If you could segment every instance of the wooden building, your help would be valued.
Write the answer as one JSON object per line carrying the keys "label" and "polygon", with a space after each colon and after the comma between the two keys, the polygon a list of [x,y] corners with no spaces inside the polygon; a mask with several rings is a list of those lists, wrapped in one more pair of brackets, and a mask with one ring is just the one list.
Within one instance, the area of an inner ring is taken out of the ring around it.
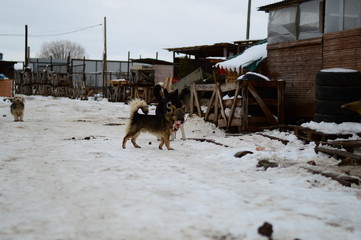
{"label": "wooden building", "polygon": [[[13,82],[15,70],[14,67],[17,62],[11,61],[3,61],[2,59],[2,55],[0,52],[0,74],[2,74],[2,76],[0,76],[0,96],[2,96],[11,97],[13,94]],[[3,77],[6,77],[4,80]]]}
{"label": "wooden building", "polygon": [[3,74],[10,79],[14,79],[15,71],[15,64],[18,62],[12,61],[6,61],[0,60],[0,73]]}
{"label": "wooden building", "polygon": [[255,43],[260,40],[246,40],[242,41],[237,41],[233,43],[218,43],[211,45],[203,45],[186,47],[172,48],[167,48],[168,51],[172,51],[173,53],[174,72],[173,75],[176,78],[180,78],[184,77],[181,72],[182,72],[182,64],[184,64],[183,58],[176,55],[179,54],[183,54],[189,62],[190,67],[186,71],[185,75],[189,74],[195,70],[200,67],[205,74],[212,75],[213,73],[213,65],[220,61],[223,61],[227,58],[238,54],[242,52],[247,48]]}
{"label": "wooden building", "polygon": [[361,71],[361,0],[286,0],[260,7],[259,10],[269,13],[268,32],[267,59],[267,64],[269,72],[269,77],[273,80],[283,79],[286,83],[285,106],[286,121],[291,122],[295,122],[302,119],[309,120],[313,118],[315,105],[315,80],[317,72],[323,69],[334,68],[346,68]]}

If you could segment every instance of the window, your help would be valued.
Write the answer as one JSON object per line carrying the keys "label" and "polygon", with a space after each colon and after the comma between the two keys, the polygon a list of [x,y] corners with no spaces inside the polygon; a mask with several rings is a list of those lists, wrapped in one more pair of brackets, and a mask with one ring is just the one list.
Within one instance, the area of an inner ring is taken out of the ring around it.
{"label": "window", "polygon": [[272,11],[271,10],[269,14],[268,37],[268,43],[272,44],[273,43],[292,41],[303,39],[312,38],[321,36],[319,18],[320,20],[320,0],[312,0],[310,1],[302,2],[301,4],[290,7],[280,9]]}
{"label": "window", "polygon": [[347,0],[345,1],[344,10],[345,8],[344,15],[344,26],[343,30],[347,30],[351,29],[360,28],[361,26],[361,0]]}
{"label": "window", "polygon": [[325,33],[335,32],[340,31],[352,29],[359,28],[361,27],[361,0],[326,0],[326,4]]}
{"label": "window", "polygon": [[284,42],[289,41],[296,40],[296,25],[295,25],[297,14],[297,7],[287,7],[289,8],[285,8],[278,10],[269,12],[268,38],[268,42],[271,43]]}
{"label": "window", "polygon": [[299,30],[298,39],[304,39],[317,37],[321,37],[323,35],[322,34],[320,30],[320,11],[319,9],[320,5],[319,1],[306,1],[308,2],[304,2],[299,5],[299,15],[300,13],[299,22]]}

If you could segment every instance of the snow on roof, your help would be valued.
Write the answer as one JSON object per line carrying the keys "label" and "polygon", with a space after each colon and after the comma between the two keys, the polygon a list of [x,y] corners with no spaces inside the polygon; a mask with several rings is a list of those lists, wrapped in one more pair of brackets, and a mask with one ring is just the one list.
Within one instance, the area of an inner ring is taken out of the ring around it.
{"label": "snow on roof", "polygon": [[247,49],[241,54],[233,58],[220,63],[216,63],[215,67],[220,68],[231,71],[234,70],[238,72],[239,72],[241,68],[247,67],[249,65],[254,62],[264,60],[267,56],[267,42],[265,43],[253,46]]}

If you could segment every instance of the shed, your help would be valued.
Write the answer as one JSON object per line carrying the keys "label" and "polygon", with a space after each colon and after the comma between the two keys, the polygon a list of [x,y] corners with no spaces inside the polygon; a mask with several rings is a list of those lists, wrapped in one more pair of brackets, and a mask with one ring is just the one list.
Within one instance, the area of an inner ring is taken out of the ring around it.
{"label": "shed", "polygon": [[241,75],[249,71],[255,71],[258,69],[260,73],[267,75],[267,70],[259,68],[260,64],[266,60],[267,56],[267,40],[263,40],[250,47],[245,50],[241,53],[222,62],[215,64],[215,68],[216,67],[227,72],[227,82],[232,82]]}
{"label": "shed", "polygon": [[167,61],[149,58],[144,58],[146,59],[133,59],[132,62],[135,63],[141,63],[150,64],[154,67],[155,71],[155,84],[162,82],[165,82],[167,78],[173,78],[173,63]]}
{"label": "shed", "polygon": [[193,57],[193,59],[189,58],[192,66],[186,74],[188,74],[200,67],[201,67],[204,73],[212,74],[213,69],[212,68],[215,63],[219,62],[219,60],[216,60],[222,58],[221,62],[222,61],[227,58],[238,54],[243,51],[248,47],[260,40],[247,40],[243,41],[236,41],[232,43],[217,43],[210,45],[202,45],[186,47],[170,48],[165,49],[173,52],[174,76],[182,78],[184,76],[180,76],[180,70],[182,62],[181,58],[177,58],[175,54],[182,54]]}
{"label": "shed", "polygon": [[267,66],[269,70],[269,77],[274,80],[279,78],[286,81],[285,106],[286,122],[296,122],[302,119],[309,120],[313,118],[315,106],[315,78],[317,73],[323,69],[334,68],[343,68],[361,70],[361,0],[350,1],[346,0],[285,0],[275,3],[260,7],[259,10],[269,13],[268,29],[267,60]]}
{"label": "shed", "polygon": [[[0,60],[0,75],[1,73],[0,80],[0,96],[2,96],[11,97],[13,94],[13,83],[15,72],[14,67],[17,62],[11,61],[6,61]],[[2,54],[1,57],[2,59]]]}
{"label": "shed", "polygon": [[13,61],[6,61],[0,60],[0,73],[3,74],[10,79],[14,79],[15,71],[15,67],[14,67],[17,62]]}

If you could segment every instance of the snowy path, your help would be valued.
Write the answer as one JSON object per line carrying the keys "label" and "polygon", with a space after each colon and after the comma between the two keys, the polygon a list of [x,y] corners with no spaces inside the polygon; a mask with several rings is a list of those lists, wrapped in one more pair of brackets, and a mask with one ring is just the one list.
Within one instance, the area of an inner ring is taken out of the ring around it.
{"label": "snowy path", "polygon": [[[157,150],[158,143],[153,136],[144,134],[139,137],[140,149],[135,149],[129,142],[126,149],[121,149],[124,124],[129,113],[127,104],[86,101],[27,96],[24,122],[13,122],[9,110],[9,103],[0,98],[0,128],[1,132],[0,147],[0,239],[92,239],[96,240],[119,239],[171,239],[175,240],[204,239],[267,239],[257,233],[257,228],[267,221],[273,225],[274,239],[361,239],[361,210],[360,187],[347,188],[328,178],[313,174],[300,167],[311,159],[320,165],[335,165],[337,161],[322,154],[315,154],[313,144],[305,145],[293,135],[274,131],[268,133],[290,140],[286,146],[279,142],[254,134],[237,137],[225,137],[224,133],[198,118],[190,118],[186,124],[187,137],[201,138],[205,137],[227,145],[228,147],[192,140],[182,141],[178,138],[171,144],[175,151]],[[256,167],[259,159],[268,159],[285,165],[290,162],[297,164],[285,167],[270,168],[266,171]],[[234,153],[246,150],[254,152],[241,158],[235,158]],[[257,146],[265,146],[265,151],[255,151]]]}

